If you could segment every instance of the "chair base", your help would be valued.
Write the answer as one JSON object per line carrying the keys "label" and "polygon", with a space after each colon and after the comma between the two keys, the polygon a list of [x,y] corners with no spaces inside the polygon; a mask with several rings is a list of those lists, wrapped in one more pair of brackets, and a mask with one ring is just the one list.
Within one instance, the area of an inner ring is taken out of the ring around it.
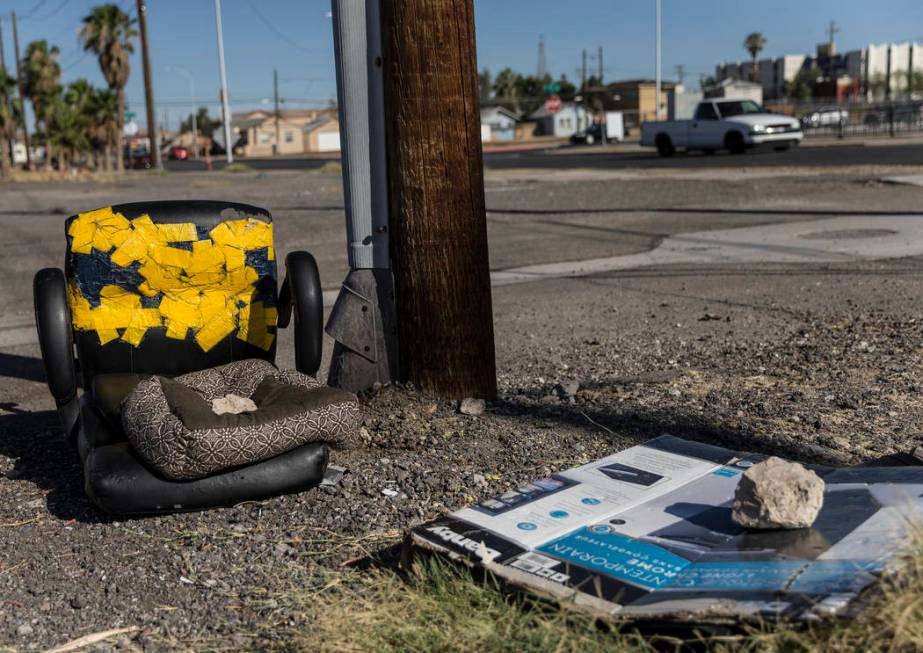
{"label": "chair base", "polygon": [[90,499],[102,510],[113,515],[136,515],[201,510],[249,501],[266,499],[277,495],[303,491],[319,484],[323,479],[328,459],[328,447],[322,443],[310,443],[261,462],[191,481],[170,481],[157,476],[140,461],[127,441],[94,447],[87,442],[85,433],[81,431],[78,444],[84,463],[85,490]]}

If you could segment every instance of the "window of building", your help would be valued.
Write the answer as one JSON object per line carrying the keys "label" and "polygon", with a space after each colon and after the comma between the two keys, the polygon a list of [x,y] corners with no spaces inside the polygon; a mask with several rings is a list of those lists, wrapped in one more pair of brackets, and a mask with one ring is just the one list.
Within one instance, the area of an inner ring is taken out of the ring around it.
{"label": "window of building", "polygon": [[270,132],[260,131],[258,133],[258,139],[260,144],[268,144],[270,141]]}
{"label": "window of building", "polygon": [[288,143],[293,143],[294,141],[294,133],[290,131],[286,131],[285,134],[285,142]]}

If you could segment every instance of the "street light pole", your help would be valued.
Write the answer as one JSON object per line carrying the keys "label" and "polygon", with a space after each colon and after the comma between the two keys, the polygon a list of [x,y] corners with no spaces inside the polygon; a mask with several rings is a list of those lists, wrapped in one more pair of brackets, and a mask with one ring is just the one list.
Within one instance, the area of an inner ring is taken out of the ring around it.
{"label": "street light pole", "polygon": [[655,31],[655,65],[656,69],[655,76],[655,97],[656,109],[655,113],[657,121],[661,119],[661,88],[662,84],[661,67],[661,0],[655,0],[655,20],[656,24]]}
{"label": "street light pole", "polygon": [[233,163],[233,155],[231,139],[231,118],[228,101],[228,90],[224,51],[223,36],[223,31],[221,17],[221,0],[215,0],[216,23],[218,47],[222,106],[223,126],[226,154],[226,160],[228,164]]}
{"label": "street light pole", "polygon": [[194,79],[191,73],[184,68],[177,66],[167,66],[166,70],[176,72],[187,79],[190,91],[190,98],[192,110],[191,116],[193,137],[193,158],[198,161],[198,141],[197,118],[197,111]]}

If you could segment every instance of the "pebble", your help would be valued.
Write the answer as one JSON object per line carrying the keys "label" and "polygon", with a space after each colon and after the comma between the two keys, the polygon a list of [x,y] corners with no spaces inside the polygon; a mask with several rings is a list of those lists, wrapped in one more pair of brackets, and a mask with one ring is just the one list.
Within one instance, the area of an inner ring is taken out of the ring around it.
{"label": "pebble", "polygon": [[21,636],[28,636],[34,634],[34,629],[31,625],[27,623],[22,623],[17,628],[17,634]]}
{"label": "pebble", "polygon": [[478,416],[483,415],[486,409],[486,403],[483,399],[471,398],[465,398],[460,402],[459,409],[459,413],[471,416]]}

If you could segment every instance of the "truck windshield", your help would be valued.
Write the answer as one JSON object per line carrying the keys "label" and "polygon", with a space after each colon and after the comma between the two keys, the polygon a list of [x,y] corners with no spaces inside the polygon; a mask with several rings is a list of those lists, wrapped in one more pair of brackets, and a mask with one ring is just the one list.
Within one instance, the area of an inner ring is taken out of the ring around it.
{"label": "truck windshield", "polygon": [[768,112],[760,105],[752,100],[742,100],[740,101],[729,101],[717,103],[718,109],[723,117],[730,117],[745,114],[764,113]]}

